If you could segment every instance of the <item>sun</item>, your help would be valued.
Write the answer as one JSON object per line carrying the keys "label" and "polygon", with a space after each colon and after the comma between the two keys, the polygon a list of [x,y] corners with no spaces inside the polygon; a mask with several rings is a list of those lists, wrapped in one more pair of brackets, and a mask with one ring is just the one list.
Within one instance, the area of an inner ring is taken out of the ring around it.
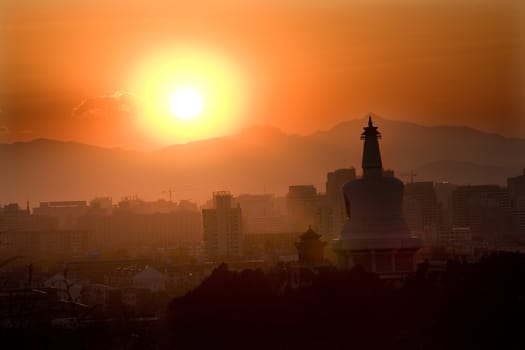
{"label": "sun", "polygon": [[133,68],[134,73],[129,75],[129,80],[125,85],[137,98],[139,111],[135,123],[149,139],[160,144],[182,143],[230,134],[240,129],[245,123],[250,90],[244,66],[226,52],[186,46],[177,46],[171,48],[151,47],[151,52],[137,59],[137,63]]}
{"label": "sun", "polygon": [[170,111],[178,118],[182,120],[190,120],[194,119],[199,116],[203,109],[203,101],[202,97],[199,92],[192,88],[184,87],[176,90],[171,97],[169,102],[170,104]]}

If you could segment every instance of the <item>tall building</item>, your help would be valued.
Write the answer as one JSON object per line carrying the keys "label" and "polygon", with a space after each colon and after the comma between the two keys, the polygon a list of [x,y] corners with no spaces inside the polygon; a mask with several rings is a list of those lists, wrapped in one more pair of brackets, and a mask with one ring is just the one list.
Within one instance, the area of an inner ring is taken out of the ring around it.
{"label": "tall building", "polygon": [[525,168],[521,176],[509,178],[507,181],[508,186],[508,190],[511,202],[512,218],[512,232],[520,238],[523,239],[525,238]]}
{"label": "tall building", "polygon": [[452,194],[452,227],[470,227],[473,239],[480,240],[498,240],[510,233],[511,209],[511,205],[507,189],[496,185],[479,185],[475,186],[460,186],[456,188]]}
{"label": "tall building", "polygon": [[326,197],[327,203],[331,211],[331,217],[330,230],[327,234],[338,234],[340,231],[346,219],[346,213],[342,191],[344,184],[355,179],[356,179],[356,172],[355,168],[344,168],[342,169],[338,169],[332,172],[327,173],[326,190]]}
{"label": "tall building", "polygon": [[242,217],[241,209],[240,205],[234,206],[232,196],[228,191],[221,191],[213,193],[214,208],[202,210],[204,233],[204,239],[205,253],[208,259],[214,261],[225,259],[231,259],[240,258],[243,254],[243,240]]}
{"label": "tall building", "polygon": [[420,237],[422,237],[425,232],[439,228],[441,224],[442,211],[440,203],[437,198],[433,182],[414,182],[412,183],[405,184],[403,202],[405,218],[409,227],[410,231]]}
{"label": "tall building", "polygon": [[296,232],[304,232],[304,230],[310,226],[314,227],[314,229],[319,230],[320,222],[320,197],[317,192],[316,188],[312,185],[295,185],[290,186],[286,198],[287,213],[290,224],[290,230]]}
{"label": "tall building", "polygon": [[452,193],[458,186],[454,184],[447,182],[437,182],[434,184],[434,188],[437,199],[441,206],[442,210],[442,215],[441,219],[443,225],[448,227],[452,226]]}
{"label": "tall building", "polygon": [[281,233],[289,231],[288,222],[286,215],[284,215],[284,208],[281,208],[280,201],[271,194],[261,194],[257,195],[253,194],[242,194],[237,197],[236,202],[242,207],[243,225],[243,234],[249,234],[272,233]]}
{"label": "tall building", "polygon": [[411,235],[408,227],[403,217],[403,208],[402,204],[404,185],[400,180],[392,176],[385,176],[383,169],[378,140],[381,136],[370,117],[368,124],[361,136],[364,141],[364,147],[362,161],[363,174],[361,178],[350,181],[344,185],[343,190],[347,219],[343,227],[339,238],[333,241],[333,248],[338,257],[338,262],[341,268],[349,268],[355,265],[360,265],[369,271],[377,273],[384,277],[398,277],[413,271],[415,266],[414,255],[421,246],[421,241]]}

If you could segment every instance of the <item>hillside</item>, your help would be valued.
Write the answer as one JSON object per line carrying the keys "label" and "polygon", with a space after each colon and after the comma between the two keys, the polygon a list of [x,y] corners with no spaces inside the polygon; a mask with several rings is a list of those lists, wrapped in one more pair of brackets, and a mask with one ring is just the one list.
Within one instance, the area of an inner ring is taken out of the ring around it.
{"label": "hillside", "polygon": [[[362,145],[359,136],[366,121],[361,119],[342,123],[330,129],[306,136],[290,135],[270,127],[252,127],[236,135],[171,146],[151,152],[130,151],[97,147],[83,144],[40,139],[29,142],[0,145],[0,162],[3,166],[0,175],[0,203],[50,200],[89,199],[95,196],[110,195],[117,201],[121,196],[136,194],[147,199],[161,198],[163,189],[173,188],[175,199],[188,198],[201,202],[210,196],[212,191],[227,189],[236,194],[271,192],[283,195],[290,184],[313,184],[323,192],[326,172],[342,167],[355,166],[359,173]],[[416,180],[448,181],[460,184],[496,183],[504,184],[507,177],[520,174],[525,166],[525,140],[508,138],[463,127],[426,127],[414,124],[376,118],[375,122],[382,134],[381,146],[384,167],[394,169],[400,175],[414,169],[418,174]]]}

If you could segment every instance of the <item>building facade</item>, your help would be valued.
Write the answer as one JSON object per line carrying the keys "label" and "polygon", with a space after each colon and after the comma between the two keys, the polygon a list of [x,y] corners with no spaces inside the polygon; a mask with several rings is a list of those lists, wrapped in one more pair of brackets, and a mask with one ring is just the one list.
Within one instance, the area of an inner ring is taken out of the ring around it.
{"label": "building facade", "polygon": [[339,233],[346,219],[346,213],[342,191],[344,184],[355,179],[356,179],[356,172],[355,168],[343,168],[327,173],[326,188],[326,201],[331,213],[329,230],[326,234],[333,235]]}
{"label": "building facade", "polygon": [[525,169],[522,175],[515,177],[509,178],[507,181],[508,189],[511,202],[511,207],[512,225],[511,229],[514,234],[521,239],[525,239]]}
{"label": "building facade", "polygon": [[403,203],[405,218],[411,232],[419,237],[423,237],[424,233],[439,229],[442,224],[442,207],[437,198],[433,182],[415,182],[411,183],[405,184],[404,190]]}
{"label": "building facade", "polygon": [[242,208],[243,226],[243,234],[278,233],[289,232],[288,219],[285,213],[285,206],[282,198],[277,198],[272,194],[243,194],[236,197],[236,202]]}
{"label": "building facade", "polygon": [[510,234],[511,203],[507,189],[496,185],[478,185],[474,186],[460,186],[456,188],[452,194],[452,227],[469,227],[472,233],[473,239],[490,241],[499,240]]}
{"label": "building facade", "polygon": [[242,257],[243,253],[243,239],[242,214],[240,205],[233,206],[233,197],[229,192],[224,191],[213,193],[214,208],[208,209],[203,209],[202,212],[204,235],[204,244],[206,259],[213,261],[235,259]]}
{"label": "building facade", "polygon": [[38,207],[33,208],[33,214],[39,216],[47,216],[56,218],[60,229],[73,229],[77,228],[77,223],[79,218],[87,213],[89,208],[86,201],[53,201],[49,202],[41,202]]}

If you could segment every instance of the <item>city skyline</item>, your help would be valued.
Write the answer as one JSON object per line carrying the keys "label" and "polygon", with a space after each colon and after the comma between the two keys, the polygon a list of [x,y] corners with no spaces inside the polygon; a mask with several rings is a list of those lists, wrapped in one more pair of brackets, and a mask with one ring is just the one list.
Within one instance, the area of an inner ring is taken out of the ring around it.
{"label": "city skyline", "polygon": [[[211,200],[201,206],[188,200],[172,200],[172,189],[165,190],[170,200],[145,201],[136,196],[126,197],[118,202],[109,197],[100,197],[89,201],[56,201],[42,202],[31,210],[29,201],[25,208],[16,204],[0,205],[0,226],[1,250],[16,259],[38,259],[40,265],[70,259],[94,263],[101,257],[115,264],[122,264],[119,259],[141,259],[150,256],[192,266],[222,262],[266,264],[298,260],[298,265],[288,265],[293,276],[296,268],[319,269],[335,265],[341,270],[364,269],[383,279],[394,279],[402,282],[430,257],[452,256],[473,262],[481,258],[485,249],[497,250],[517,249],[521,252],[525,225],[523,193],[525,188],[525,171],[506,179],[506,186],[486,184],[462,185],[429,181],[414,181],[415,172],[408,173],[411,182],[403,183],[392,170],[384,167],[379,142],[383,134],[369,116],[360,138],[363,143],[361,158],[362,173],[357,176],[355,167],[334,169],[326,173],[326,192],[318,191],[314,185],[290,184],[286,196],[247,193],[234,196],[230,191],[213,191]],[[168,288],[166,276],[146,265],[143,270],[134,266],[131,271],[139,277],[158,278],[149,288]],[[290,283],[297,288],[308,286],[312,277],[292,277]],[[120,276],[113,282],[123,286],[127,283],[123,272],[114,272]],[[295,236],[298,255],[288,255]],[[324,259],[325,240],[331,240],[328,258]],[[53,276],[48,282],[56,288]]]}
{"label": "city skyline", "polygon": [[[213,198],[202,206],[187,200],[172,200],[172,188],[162,192],[169,194],[169,200],[145,201],[136,196],[124,197],[114,204],[112,197],[99,197],[89,201],[56,201],[42,202],[32,210],[28,201],[25,209],[14,203],[0,207],[0,233],[7,237],[7,250],[11,245],[16,249],[27,235],[43,236],[64,235],[75,237],[63,239],[75,245],[76,254],[88,254],[88,240],[91,248],[99,249],[113,239],[118,240],[108,246],[121,247],[130,245],[151,244],[159,248],[198,240],[203,231],[206,256],[238,260],[243,256],[243,234],[281,234],[287,232],[300,232],[308,226],[310,232],[313,228],[329,238],[341,233],[340,241],[334,244],[334,250],[343,266],[352,267],[352,255],[375,273],[374,249],[385,250],[380,254],[392,256],[384,261],[396,260],[398,246],[406,250],[407,257],[422,247],[421,242],[436,244],[436,232],[443,232],[442,242],[455,242],[459,239],[510,242],[514,239],[520,240],[524,225],[522,196],[525,172],[506,179],[507,187],[485,184],[475,186],[413,180],[417,173],[409,173],[410,182],[402,183],[391,169],[384,168],[379,144],[382,134],[369,115],[368,125],[361,134],[361,140],[365,140],[362,155],[362,172],[358,177],[355,168],[340,168],[326,173],[326,191],[318,191],[314,185],[290,184],[285,198],[270,193],[258,194],[245,193],[234,196],[228,191],[213,191]],[[197,214],[202,209],[202,227]],[[369,251],[373,239],[375,248],[363,255],[363,251]],[[396,270],[383,264],[386,272]],[[45,255],[46,247],[35,251]],[[55,249],[52,242],[46,249]]]}

